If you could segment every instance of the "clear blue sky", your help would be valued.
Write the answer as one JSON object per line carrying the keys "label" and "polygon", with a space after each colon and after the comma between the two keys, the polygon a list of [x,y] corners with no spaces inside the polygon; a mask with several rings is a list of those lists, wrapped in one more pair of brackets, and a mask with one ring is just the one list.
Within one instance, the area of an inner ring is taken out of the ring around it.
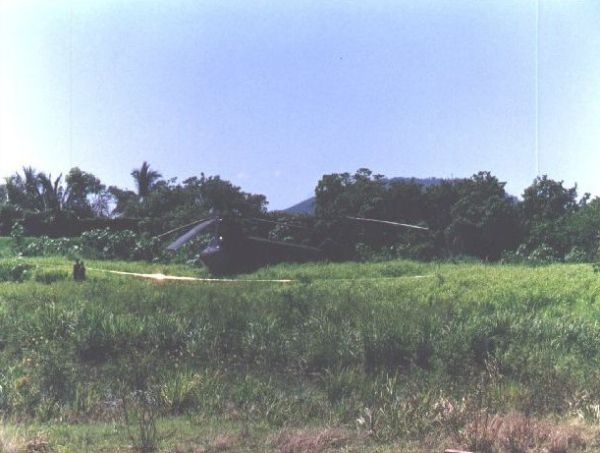
{"label": "clear blue sky", "polygon": [[[467,176],[479,170],[489,170],[508,183],[508,190],[518,196],[535,176],[535,0],[251,1],[46,1],[0,0],[0,176],[7,176],[26,164],[55,175],[75,165],[98,175],[105,183],[131,187],[130,170],[147,160],[166,177],[218,173],[248,191],[265,193],[272,208],[284,208],[310,195],[321,174],[367,167],[389,176]],[[600,0],[540,0],[540,170],[600,196]]]}

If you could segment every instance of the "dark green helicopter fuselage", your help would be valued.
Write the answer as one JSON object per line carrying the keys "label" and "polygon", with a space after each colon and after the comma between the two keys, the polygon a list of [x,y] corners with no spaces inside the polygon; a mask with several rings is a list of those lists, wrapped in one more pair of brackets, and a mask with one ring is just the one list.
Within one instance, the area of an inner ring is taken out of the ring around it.
{"label": "dark green helicopter fuselage", "polygon": [[201,261],[205,264],[212,274],[221,275],[251,272],[265,266],[286,262],[301,262],[316,261],[325,259],[326,255],[320,248],[294,244],[280,241],[275,241],[245,234],[240,224],[222,219],[218,219],[213,237],[200,254]]}

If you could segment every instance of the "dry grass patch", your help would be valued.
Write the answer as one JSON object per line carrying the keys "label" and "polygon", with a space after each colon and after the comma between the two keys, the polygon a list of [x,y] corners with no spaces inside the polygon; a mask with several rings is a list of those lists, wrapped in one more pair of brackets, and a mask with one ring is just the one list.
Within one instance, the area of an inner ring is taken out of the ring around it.
{"label": "dry grass patch", "polygon": [[243,444],[241,437],[238,435],[218,433],[208,439],[201,442],[203,446],[199,447],[195,441],[186,447],[179,447],[169,451],[169,453],[187,453],[191,452],[196,453],[210,453],[233,452],[239,451],[239,447]]}
{"label": "dry grass patch", "polygon": [[239,436],[235,435],[221,434],[217,434],[210,442],[207,447],[206,451],[212,453],[230,451],[234,447],[239,444],[240,440]]}
{"label": "dry grass patch", "polygon": [[27,439],[18,433],[18,431],[12,431],[0,426],[0,453],[51,453],[54,451],[49,441],[44,437],[40,435]]}
{"label": "dry grass patch", "polygon": [[0,426],[0,453],[15,453],[23,449],[23,440],[17,434],[7,431],[4,427]]}
{"label": "dry grass patch", "polygon": [[318,453],[330,448],[340,447],[348,443],[355,435],[346,430],[335,428],[328,428],[324,429],[310,429],[284,430],[280,432],[273,442],[275,448],[278,453]]}
{"label": "dry grass patch", "polygon": [[512,413],[501,415],[492,415],[482,412],[466,425],[460,443],[471,449],[481,452],[542,453],[566,453],[583,451],[591,438],[589,429],[580,424],[561,423],[529,417],[521,413]]}

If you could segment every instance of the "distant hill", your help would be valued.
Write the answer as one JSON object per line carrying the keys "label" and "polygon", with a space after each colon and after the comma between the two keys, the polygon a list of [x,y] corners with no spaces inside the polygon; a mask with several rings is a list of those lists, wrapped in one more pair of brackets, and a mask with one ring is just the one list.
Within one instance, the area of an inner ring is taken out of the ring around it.
{"label": "distant hill", "polygon": [[[315,215],[315,197],[310,197],[282,211],[293,214]],[[399,177],[389,178],[389,183],[402,182],[414,182],[425,187],[441,184],[449,179],[437,178],[435,177],[423,178]]]}
{"label": "distant hill", "polygon": [[304,200],[290,207],[283,210],[283,212],[294,214],[314,215],[315,209],[315,201],[316,201],[315,197],[311,197]]}

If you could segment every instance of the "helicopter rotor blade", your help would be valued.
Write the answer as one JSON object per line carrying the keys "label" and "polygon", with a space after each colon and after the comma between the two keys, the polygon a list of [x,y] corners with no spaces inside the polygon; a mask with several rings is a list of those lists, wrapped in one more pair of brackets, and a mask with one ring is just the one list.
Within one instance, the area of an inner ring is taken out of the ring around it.
{"label": "helicopter rotor blade", "polygon": [[219,221],[216,217],[205,221],[197,225],[191,229],[186,233],[176,239],[170,244],[166,248],[167,250],[176,251],[184,245],[200,234],[205,230]]}
{"label": "helicopter rotor blade", "polygon": [[154,236],[158,239],[161,239],[171,234],[185,229],[195,225],[199,224],[208,220],[212,219],[212,217],[208,218],[205,218],[194,221],[187,224],[170,230],[160,234],[161,235]]}
{"label": "helicopter rotor blade", "polygon": [[407,228],[422,230],[428,231],[429,228],[416,225],[407,224],[389,221],[375,219],[356,217],[347,216],[346,218],[351,220],[376,223],[393,226],[397,226]]}

